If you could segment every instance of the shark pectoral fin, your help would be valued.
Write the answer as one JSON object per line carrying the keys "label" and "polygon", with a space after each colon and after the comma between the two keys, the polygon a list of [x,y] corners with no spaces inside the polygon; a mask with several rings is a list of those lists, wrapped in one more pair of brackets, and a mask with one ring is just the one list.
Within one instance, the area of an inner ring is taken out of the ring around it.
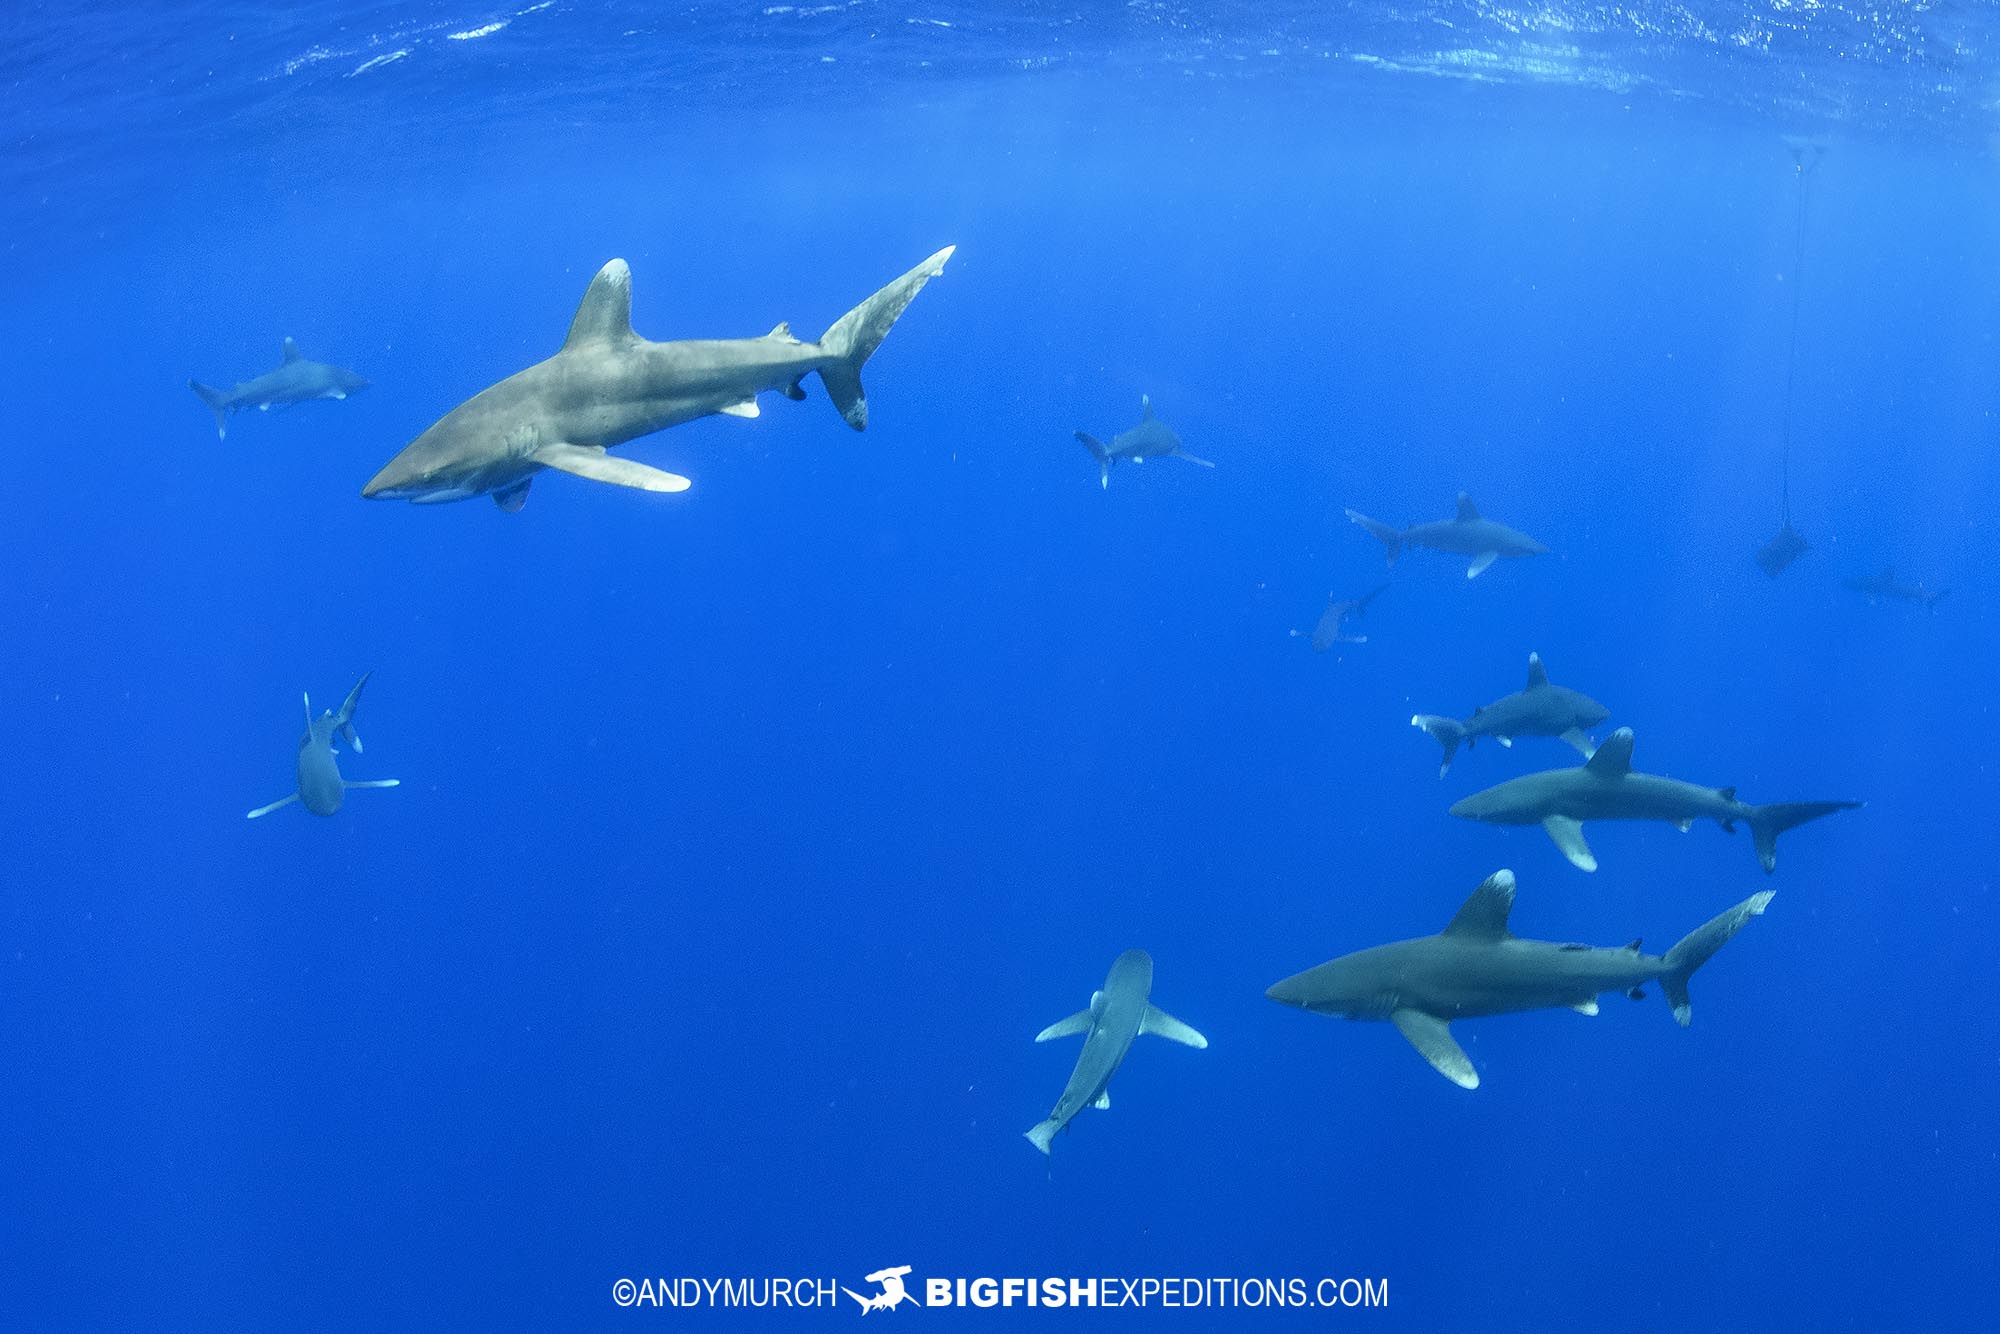
{"label": "shark pectoral fin", "polygon": [[1111,1105],[1111,1099],[1107,1088],[1097,1096],[1091,1105],[1097,1110],[1108,1110]]}
{"label": "shark pectoral fin", "polygon": [[1476,578],[1492,565],[1499,555],[1498,551],[1487,551],[1479,554],[1473,558],[1466,571],[1466,578],[1471,579]]}
{"label": "shark pectoral fin", "polygon": [[491,493],[495,505],[503,512],[513,514],[521,512],[527,501],[532,480],[531,477],[511,486]]}
{"label": "shark pectoral fin", "polygon": [[741,402],[729,405],[719,409],[720,413],[742,418],[756,418],[760,416],[760,410],[754,396]]}
{"label": "shark pectoral fin", "polygon": [[1590,1017],[1598,1016],[1600,1012],[1600,1007],[1597,999],[1593,998],[1589,1000],[1577,1003],[1569,1007],[1577,1013]]}
{"label": "shark pectoral fin", "polygon": [[1573,865],[1586,872],[1594,872],[1598,865],[1585,840],[1581,822],[1566,816],[1552,814],[1542,821],[1543,826],[1558,848]]}
{"label": "shark pectoral fin", "polygon": [[393,788],[400,786],[400,780],[396,779],[345,781],[342,786],[346,789]]}
{"label": "shark pectoral fin", "polygon": [[1450,1033],[1447,1022],[1425,1012],[1407,1008],[1398,1008],[1389,1017],[1402,1034],[1437,1071],[1462,1088],[1471,1089],[1478,1087],[1479,1078],[1469,1059]]}
{"label": "shark pectoral fin", "polygon": [[588,479],[658,493],[675,493],[687,490],[691,484],[690,479],[626,459],[610,456],[601,448],[585,447],[564,443],[550,443],[539,446],[529,457],[542,465]]}
{"label": "shark pectoral fin", "polygon": [[333,388],[323,392],[320,396],[321,398],[339,401],[345,401],[347,394],[345,390],[337,388]]}
{"label": "shark pectoral fin", "polygon": [[245,818],[256,819],[299,800],[298,793],[293,793],[271,803],[248,812]]}
{"label": "shark pectoral fin", "polygon": [[1080,1035],[1088,1032],[1093,1018],[1092,1009],[1086,1008],[1045,1028],[1034,1038],[1037,1043],[1048,1041],[1057,1038]]}
{"label": "shark pectoral fin", "polygon": [[1693,818],[1688,818],[1672,822],[1678,831],[1684,833],[1690,832],[1693,828],[1694,822]]}
{"label": "shark pectoral fin", "polygon": [[1155,1035],[1197,1049],[1206,1049],[1209,1041],[1201,1033],[1155,1006],[1149,1004],[1142,1020],[1140,1032]]}
{"label": "shark pectoral fin", "polygon": [[1192,464],[1206,468],[1214,469],[1215,465],[1212,461],[1190,454],[1183,450],[1176,450],[1174,456]]}
{"label": "shark pectoral fin", "polygon": [[1560,739],[1574,748],[1587,760],[1594,754],[1595,747],[1586,734],[1579,728],[1570,728],[1560,734]]}

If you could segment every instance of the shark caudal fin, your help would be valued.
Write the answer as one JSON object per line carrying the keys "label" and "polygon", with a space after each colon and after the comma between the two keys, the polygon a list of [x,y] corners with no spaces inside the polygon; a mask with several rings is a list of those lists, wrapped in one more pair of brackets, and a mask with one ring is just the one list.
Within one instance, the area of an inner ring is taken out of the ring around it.
{"label": "shark caudal fin", "polygon": [[1452,718],[1434,715],[1415,715],[1411,720],[1411,725],[1427,731],[1442,746],[1443,754],[1439,772],[1441,778],[1445,776],[1455,756],[1455,752],[1467,733],[1462,723]]}
{"label": "shark caudal fin", "polygon": [[1774,872],[1776,860],[1776,841],[1779,834],[1797,826],[1839,811],[1857,808],[1863,804],[1855,801],[1824,801],[1826,802],[1778,803],[1751,807],[1747,817],[1753,836],[1753,844],[1761,866],[1767,875]]}
{"label": "shark caudal fin", "polygon": [[346,697],[339,711],[335,716],[335,729],[357,755],[363,751],[362,744],[351,724],[364,688],[372,676],[372,670],[364,673]]}
{"label": "shark caudal fin", "polygon": [[1061,1128],[1061,1123],[1052,1118],[1041,1122],[1025,1133],[1025,1137],[1039,1150],[1047,1156],[1051,1153],[1050,1147],[1053,1137]]}
{"label": "shark caudal fin", "polygon": [[818,371],[836,408],[855,431],[866,429],[868,410],[859,372],[913,298],[930,279],[940,274],[956,247],[949,245],[876,292],[839,319],[819,340],[819,346],[832,360]]}
{"label": "shark caudal fin", "polygon": [[1387,564],[1393,568],[1400,553],[1401,535],[1396,529],[1366,516],[1351,508],[1345,510],[1346,517],[1363,528],[1380,541],[1386,549]]}
{"label": "shark caudal fin", "polygon": [[197,394],[214,415],[219,440],[226,439],[227,416],[229,409],[229,394],[194,379],[189,379],[187,383],[189,388]]}
{"label": "shark caudal fin", "polygon": [[1684,1028],[1691,1022],[1691,1008],[1688,985],[1692,974],[1704,964],[1754,916],[1762,914],[1774,895],[1774,891],[1762,891],[1690,932],[1666,954],[1659,980],[1677,1021]]}
{"label": "shark caudal fin", "polygon": [[1079,430],[1074,433],[1076,439],[1088,449],[1100,468],[1100,481],[1101,489],[1108,489],[1108,483],[1113,463],[1113,457],[1107,447],[1095,437]]}

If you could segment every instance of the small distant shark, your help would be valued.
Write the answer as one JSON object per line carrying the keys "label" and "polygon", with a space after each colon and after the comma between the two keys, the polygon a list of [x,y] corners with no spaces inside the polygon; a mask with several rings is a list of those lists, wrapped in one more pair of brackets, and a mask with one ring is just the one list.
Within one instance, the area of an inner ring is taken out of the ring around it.
{"label": "small distant shark", "polygon": [[1312,649],[1316,652],[1325,652],[1337,643],[1359,644],[1368,642],[1365,635],[1347,636],[1340,633],[1348,619],[1359,619],[1365,616],[1369,603],[1390,586],[1384,584],[1361,597],[1353,599],[1337,599],[1330,591],[1328,604],[1311,633],[1293,629],[1289,634],[1294,638],[1309,637]]}
{"label": "small distant shark", "polygon": [[1489,736],[1509,748],[1515,736],[1544,736],[1561,738],[1588,759],[1595,751],[1587,732],[1607,720],[1611,714],[1601,704],[1578,690],[1551,685],[1539,655],[1531,652],[1525,688],[1477,709],[1463,722],[1446,716],[1416,714],[1410,724],[1429,732],[1444,748],[1438,776],[1446,775],[1461,741],[1470,749],[1478,737]]}
{"label": "small distant shark", "polygon": [[296,764],[297,791],[247,813],[247,818],[254,819],[298,801],[314,815],[332,816],[343,806],[345,790],[367,788],[392,788],[399,785],[399,780],[344,781],[339,771],[334,744],[336,737],[343,739],[359,755],[363,747],[352,725],[359,699],[373,672],[364,673],[337,712],[327,710],[316,720],[312,714],[309,695],[305,696],[306,731],[299,741]]}
{"label": "small distant shark", "polygon": [[1713,819],[1732,834],[1738,819],[1748,823],[1760,864],[1767,875],[1775,870],[1777,835],[1806,822],[1863,804],[1855,801],[1826,801],[1753,805],[1738,801],[1734,786],[1717,789],[1631,770],[1634,736],[1630,728],[1620,728],[1582,766],[1517,777],[1458,801],[1448,811],[1459,818],[1504,825],[1541,824],[1571,864],[1589,873],[1598,866],[1583,836],[1582,822],[1598,820],[1655,820],[1670,823],[1686,833],[1698,818]]}
{"label": "small distant shark", "polygon": [[371,384],[366,378],[340,367],[302,358],[292,338],[284,339],[281,363],[276,369],[223,391],[191,378],[187,383],[215,415],[219,441],[225,438],[229,413],[253,407],[261,411],[319,399],[341,400]]}
{"label": "small distant shark", "polygon": [[1099,465],[1101,488],[1107,489],[1112,467],[1123,460],[1139,465],[1149,458],[1174,457],[1205,468],[1214,468],[1213,462],[1195,456],[1185,450],[1175,432],[1156,418],[1148,395],[1142,395],[1142,419],[1139,424],[1114,436],[1108,446],[1093,436],[1080,430],[1075,432],[1075,438],[1088,449]]}
{"label": "small distant shark", "polygon": [[1775,892],[1764,890],[1693,930],[1662,957],[1643,954],[1639,939],[1620,949],[1522,939],[1512,935],[1508,923],[1515,896],[1515,877],[1503,868],[1480,885],[1440,934],[1360,950],[1280,981],[1267,990],[1267,998],[1313,1012],[1359,1020],[1389,1020],[1438,1072],[1466,1090],[1478,1087],[1479,1074],[1448,1028],[1452,1020],[1564,1007],[1592,1017],[1599,1013],[1598,995],[1613,990],[1643,1000],[1643,985],[1657,979],[1681,1027],[1692,1020],[1688,981],[1751,917],[1762,914]]}
{"label": "small distant shark", "polygon": [[1920,582],[1914,585],[1904,585],[1897,582],[1894,567],[1886,567],[1879,575],[1855,577],[1844,580],[1844,586],[1865,596],[1872,605],[1884,600],[1904,601],[1921,605],[1928,612],[1934,612],[1936,603],[1949,594],[1949,589],[1930,590]]}
{"label": "small distant shark", "polygon": [[1474,579],[1500,557],[1511,558],[1547,554],[1549,549],[1541,543],[1509,527],[1484,519],[1468,495],[1462,492],[1458,495],[1456,516],[1452,520],[1421,523],[1399,530],[1347,508],[1346,516],[1381,541],[1386,548],[1388,564],[1393,568],[1403,546],[1418,546],[1472,557],[1465,576]]}
{"label": "small distant shark", "polygon": [[505,513],[520,511],[535,475],[546,469],[651,492],[679,492],[691,485],[687,478],[606,453],[627,441],[712,414],[757,418],[759,393],[776,390],[797,401],[807,397],[800,380],[816,372],[845,420],[856,431],[866,429],[869,414],[859,372],[918,291],[941,271],[956,247],[945,247],[881,289],[839,319],[817,342],[800,342],[783,322],[760,338],[652,342],[635,334],[630,321],[631,274],[624,259],[610,260],[591,281],[558,354],[493,385],[452,410],[401,451],[364,486],[362,496],[438,504],[488,494]]}
{"label": "small distant shark", "polygon": [[1114,962],[1102,989],[1094,993],[1089,1007],[1049,1026],[1036,1036],[1036,1042],[1083,1034],[1085,1041],[1072,1075],[1049,1117],[1024,1134],[1044,1154],[1050,1153],[1050,1140],[1086,1106],[1109,1109],[1108,1084],[1121,1065],[1137,1035],[1154,1034],[1199,1050],[1209,1046],[1205,1036],[1149,1003],[1154,964],[1145,950],[1133,949],[1122,953]]}

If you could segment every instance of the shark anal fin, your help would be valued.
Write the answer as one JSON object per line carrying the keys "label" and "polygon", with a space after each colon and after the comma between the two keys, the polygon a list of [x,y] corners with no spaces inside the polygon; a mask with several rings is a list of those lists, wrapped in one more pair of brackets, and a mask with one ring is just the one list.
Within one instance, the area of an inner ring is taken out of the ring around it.
{"label": "shark anal fin", "polygon": [[1500,554],[1496,551],[1486,551],[1475,556],[1467,567],[1466,574],[1467,580],[1476,578],[1492,565]]}
{"label": "shark anal fin", "polygon": [[1093,1018],[1093,1010],[1086,1008],[1048,1026],[1038,1034],[1034,1040],[1038,1043],[1058,1038],[1080,1035],[1088,1032]]}
{"label": "shark anal fin", "polygon": [[626,459],[610,456],[602,448],[584,447],[563,443],[550,443],[539,446],[530,456],[536,463],[588,479],[658,493],[675,493],[687,490],[691,484],[690,479]]}
{"label": "shark anal fin", "polygon": [[521,512],[528,500],[532,477],[491,494],[496,506],[505,513],[514,514]]}
{"label": "shark anal fin", "polygon": [[1155,1006],[1149,1004],[1143,1017],[1140,1029],[1141,1033],[1159,1036],[1191,1048],[1204,1049],[1209,1045],[1205,1036],[1188,1025]]}
{"label": "shark anal fin", "polygon": [[1478,1087],[1479,1077],[1470,1060],[1450,1033],[1447,1022],[1423,1011],[1399,1007],[1389,1017],[1402,1034],[1437,1071],[1462,1088],[1471,1089]]}
{"label": "shark anal fin", "polygon": [[1598,864],[1585,839],[1581,822],[1567,816],[1551,815],[1542,820],[1543,826],[1560,851],[1573,865],[1586,872],[1593,872],[1598,869]]}
{"label": "shark anal fin", "polygon": [[1108,1088],[1098,1095],[1091,1105],[1097,1110],[1108,1110],[1112,1104]]}

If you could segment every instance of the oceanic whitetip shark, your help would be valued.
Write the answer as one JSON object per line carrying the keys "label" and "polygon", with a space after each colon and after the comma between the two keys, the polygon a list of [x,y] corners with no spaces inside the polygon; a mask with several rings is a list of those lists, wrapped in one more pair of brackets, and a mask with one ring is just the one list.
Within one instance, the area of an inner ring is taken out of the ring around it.
{"label": "oceanic whitetip shark", "polygon": [[688,478],[606,453],[627,441],[711,414],[757,418],[759,393],[776,390],[797,401],[807,397],[799,381],[816,372],[847,423],[858,432],[869,422],[859,371],[917,292],[941,271],[956,247],[945,247],[853,308],[815,342],[800,341],[784,323],[758,338],[653,342],[634,334],[630,320],[631,274],[622,258],[607,262],[590,284],[558,354],[487,388],[448,413],[393,458],[363,487],[362,496],[435,504],[489,494],[506,513],[521,510],[535,475],[546,469],[651,492],[687,490]]}
{"label": "oceanic whitetip shark", "polygon": [[1074,431],[1075,438],[1086,447],[1099,465],[1101,488],[1108,489],[1109,477],[1114,464],[1123,461],[1141,464],[1149,458],[1173,457],[1206,468],[1214,468],[1213,462],[1193,455],[1184,449],[1177,434],[1155,416],[1149,395],[1142,395],[1142,420],[1136,426],[1115,435],[1109,445],[1081,430]]}
{"label": "oceanic whitetip shark", "polygon": [[1339,599],[1332,593],[1328,593],[1329,600],[1313,630],[1306,633],[1295,629],[1289,632],[1292,638],[1309,638],[1311,648],[1316,652],[1325,652],[1338,643],[1357,644],[1367,643],[1367,635],[1347,635],[1342,633],[1347,621],[1364,617],[1370,603],[1390,586],[1385,583],[1359,598]]}
{"label": "oceanic whitetip shark", "polygon": [[366,378],[344,368],[303,358],[291,337],[284,340],[280,366],[247,382],[239,382],[226,392],[191,378],[187,384],[214,413],[219,439],[226,438],[228,415],[245,408],[268,409],[319,399],[341,400],[371,384]]}
{"label": "oceanic whitetip shark", "polygon": [[399,779],[345,781],[339,772],[334,741],[341,738],[359,755],[363,748],[352,722],[363,689],[372,675],[366,672],[347,696],[339,711],[327,710],[316,720],[312,713],[309,695],[304,696],[306,731],[299,741],[296,762],[297,791],[247,813],[247,818],[258,818],[297,801],[316,816],[333,816],[342,806],[346,790],[366,788],[392,788],[399,785]]}
{"label": "oceanic whitetip shark", "polygon": [[1467,494],[1461,492],[1457,499],[1457,511],[1454,519],[1421,523],[1399,530],[1348,508],[1346,516],[1381,541],[1386,549],[1388,563],[1392,568],[1404,546],[1418,546],[1472,557],[1465,577],[1476,578],[1497,559],[1547,554],[1549,549],[1540,542],[1502,524],[1483,518]]}
{"label": "oceanic whitetip shark", "polygon": [[1921,581],[1911,586],[1898,582],[1894,567],[1886,567],[1879,575],[1846,578],[1843,583],[1846,588],[1863,594],[1872,605],[1885,599],[1920,604],[1928,612],[1934,612],[1936,603],[1949,594],[1949,589],[1929,589]]}
{"label": "oceanic whitetip shark", "polygon": [[1467,819],[1505,825],[1541,824],[1568,860],[1583,871],[1595,871],[1598,865],[1583,836],[1582,822],[1596,820],[1653,820],[1671,823],[1686,833],[1698,819],[1713,819],[1732,834],[1739,819],[1749,825],[1758,860],[1767,874],[1775,870],[1777,835],[1814,819],[1862,805],[1855,801],[1824,801],[1754,805],[1738,801],[1735,787],[1711,788],[1630,769],[1635,736],[1629,728],[1620,728],[1582,766],[1517,777],[1460,800],[1449,808],[1449,814]]}
{"label": "oceanic whitetip shark", "polygon": [[1123,952],[1114,962],[1104,984],[1086,1008],[1046,1028],[1035,1038],[1036,1043],[1081,1034],[1086,1038],[1072,1074],[1049,1116],[1024,1134],[1042,1152],[1048,1155],[1052,1138],[1086,1106],[1109,1109],[1108,1084],[1121,1065],[1135,1038],[1142,1033],[1158,1035],[1189,1047],[1206,1048],[1209,1042],[1202,1034],[1149,1003],[1154,964],[1145,950],[1133,949]]}
{"label": "oceanic whitetip shark", "polygon": [[1561,738],[1588,759],[1595,751],[1587,732],[1611,716],[1605,707],[1580,691],[1551,684],[1539,655],[1531,652],[1525,688],[1477,709],[1463,722],[1446,716],[1420,714],[1412,717],[1411,724],[1428,732],[1444,749],[1438,775],[1445,776],[1461,742],[1470,750],[1478,737],[1489,736],[1508,748],[1516,736],[1543,736]]}
{"label": "oceanic whitetip shark", "polygon": [[1643,1000],[1643,985],[1657,979],[1681,1027],[1691,1022],[1689,979],[1752,917],[1762,913],[1774,894],[1763,890],[1692,931],[1663,956],[1645,955],[1638,940],[1624,947],[1605,948],[1522,939],[1508,929],[1516,889],[1513,873],[1503,868],[1478,887],[1440,934],[1359,950],[1288,978],[1267,989],[1268,998],[1313,1012],[1359,1020],[1389,1020],[1437,1071],[1466,1090],[1478,1087],[1479,1075],[1448,1027],[1455,1020],[1551,1008],[1567,1008],[1592,1017],[1599,1013],[1598,995],[1615,990]]}

